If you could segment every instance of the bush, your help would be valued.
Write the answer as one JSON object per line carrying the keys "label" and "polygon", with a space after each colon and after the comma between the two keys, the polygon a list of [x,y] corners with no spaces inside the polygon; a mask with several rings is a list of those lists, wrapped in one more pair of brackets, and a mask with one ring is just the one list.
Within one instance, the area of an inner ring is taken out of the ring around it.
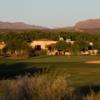
{"label": "bush", "polygon": [[62,99],[65,95],[69,95],[71,98],[70,93],[70,86],[68,82],[64,76],[54,76],[50,77],[52,76],[45,74],[44,75],[38,76],[37,75],[33,77],[29,78],[30,77],[26,76],[22,78],[18,78],[17,80],[9,81],[7,83],[5,91],[4,100],[61,100],[61,97]]}

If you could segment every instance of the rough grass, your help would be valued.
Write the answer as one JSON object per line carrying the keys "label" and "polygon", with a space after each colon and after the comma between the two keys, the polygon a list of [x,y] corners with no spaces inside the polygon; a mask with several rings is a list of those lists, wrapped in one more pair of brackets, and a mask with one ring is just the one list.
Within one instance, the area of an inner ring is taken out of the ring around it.
{"label": "rough grass", "polygon": [[6,80],[2,81],[4,85],[4,83],[6,83],[5,86],[4,93],[2,97],[3,100],[59,100],[63,99],[65,95],[67,96],[69,96],[65,98],[69,98],[68,97],[71,99],[72,98],[71,96],[72,90],[73,88],[71,87],[69,82],[67,81],[65,76],[57,75],[57,74],[52,76],[52,79],[49,74],[45,74],[37,76],[35,76],[30,78],[28,76],[22,77],[20,77],[15,80]]}
{"label": "rough grass", "polygon": [[[65,75],[61,73],[54,73],[56,74],[48,73],[50,74],[46,74],[31,76],[32,77],[27,76],[21,77],[20,76],[13,80],[4,80],[0,81],[0,88],[2,85],[3,90],[0,92],[3,94],[0,94],[0,100],[99,100],[100,98],[100,90],[97,92],[95,91],[96,87],[93,89],[93,87],[86,86],[78,88],[74,87],[70,79],[70,75]],[[52,79],[51,77],[52,75]],[[99,87],[100,89],[100,86]]]}

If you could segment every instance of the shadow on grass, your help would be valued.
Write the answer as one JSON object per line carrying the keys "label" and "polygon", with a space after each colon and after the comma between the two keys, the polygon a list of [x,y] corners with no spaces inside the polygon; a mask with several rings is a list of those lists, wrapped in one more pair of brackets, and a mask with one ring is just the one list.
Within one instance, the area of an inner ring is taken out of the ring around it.
{"label": "shadow on grass", "polygon": [[[24,62],[20,62],[16,63],[11,63],[7,64],[7,63],[0,64],[0,80],[5,79],[15,79],[17,75],[18,76],[23,76],[28,74],[28,72],[30,76],[36,74],[41,74],[45,72],[48,72],[49,71],[48,67],[42,67],[37,64],[30,63]],[[84,85],[86,86],[82,86],[77,88],[72,92],[72,96],[66,95],[61,98],[61,100],[74,100],[72,99],[77,100],[83,100],[83,97],[86,97],[87,95],[91,95],[91,93],[98,94],[100,91],[100,85],[94,85],[90,86],[88,85]]]}
{"label": "shadow on grass", "polygon": [[[94,85],[90,86],[88,85],[84,85],[86,86],[82,86],[77,88],[73,91],[71,95],[73,96],[66,95],[60,100],[84,100],[84,97],[90,96],[91,98],[91,95],[96,95],[100,93],[100,85]],[[90,99],[89,98],[89,100],[90,100]]]}
{"label": "shadow on grass", "polygon": [[42,67],[32,64],[34,63],[29,63],[21,62],[20,63],[6,64],[7,63],[1,64],[0,65],[0,80],[5,79],[12,79],[17,78],[15,77],[20,75],[21,76],[28,75],[32,76],[31,75],[44,73],[44,72],[48,71],[48,68]]}

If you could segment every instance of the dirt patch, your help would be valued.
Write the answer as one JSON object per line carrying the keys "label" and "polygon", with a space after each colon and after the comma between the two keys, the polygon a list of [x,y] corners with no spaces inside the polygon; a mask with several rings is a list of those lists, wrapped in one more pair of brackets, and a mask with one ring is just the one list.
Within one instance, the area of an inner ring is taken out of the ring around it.
{"label": "dirt patch", "polygon": [[100,60],[97,60],[93,61],[86,61],[86,63],[98,64],[100,64]]}

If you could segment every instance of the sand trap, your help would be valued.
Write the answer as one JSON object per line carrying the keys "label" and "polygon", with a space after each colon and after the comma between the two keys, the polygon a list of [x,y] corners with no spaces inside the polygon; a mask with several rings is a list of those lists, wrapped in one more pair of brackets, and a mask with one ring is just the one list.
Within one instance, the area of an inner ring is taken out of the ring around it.
{"label": "sand trap", "polygon": [[96,64],[100,64],[100,60],[97,60],[93,61],[87,61],[86,63]]}

